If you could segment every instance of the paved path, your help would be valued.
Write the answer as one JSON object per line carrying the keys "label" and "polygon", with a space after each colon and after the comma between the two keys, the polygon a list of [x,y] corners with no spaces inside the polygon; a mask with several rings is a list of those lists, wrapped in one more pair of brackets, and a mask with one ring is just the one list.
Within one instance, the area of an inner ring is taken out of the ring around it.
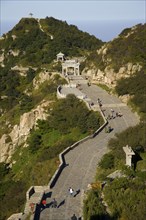
{"label": "paved path", "polygon": [[[102,101],[103,107],[105,110],[105,114],[107,115],[111,112],[111,106],[113,110],[122,112],[124,116],[110,120],[110,125],[114,130],[110,133],[105,133],[104,129],[99,135],[98,135],[93,139],[88,140],[69,152],[65,157],[66,162],[68,165],[62,172],[57,182],[52,190],[49,190],[45,193],[52,193],[51,198],[47,197],[47,207],[41,212],[40,216],[40,220],[70,220],[72,215],[75,213],[78,218],[82,216],[82,204],[83,194],[87,189],[88,184],[94,181],[95,173],[96,175],[96,168],[98,163],[106,152],[108,152],[107,145],[109,139],[114,136],[115,132],[120,132],[130,126],[134,126],[138,121],[138,117],[129,110],[128,107],[121,103],[119,99],[115,97],[110,95],[106,92],[100,88],[94,85],[89,87],[85,84],[81,84],[82,90],[94,103],[97,103],[97,99],[100,98]],[[50,208],[49,205],[53,198],[57,198],[56,199],[61,206],[58,208]],[[79,191],[76,197],[71,197],[68,192],[68,187],[72,187],[75,191]]]}

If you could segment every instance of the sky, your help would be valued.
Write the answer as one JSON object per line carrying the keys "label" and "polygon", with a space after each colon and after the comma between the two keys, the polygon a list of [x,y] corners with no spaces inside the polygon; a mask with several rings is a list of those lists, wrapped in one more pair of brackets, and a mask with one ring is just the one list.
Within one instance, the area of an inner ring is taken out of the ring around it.
{"label": "sky", "polygon": [[0,0],[0,35],[10,30],[16,24],[17,24],[22,17],[30,17],[29,13],[33,13],[33,17],[37,18],[53,17],[60,20],[67,21],[68,24],[72,24],[77,25],[79,29],[87,32],[105,41],[108,41],[115,37],[125,28],[130,27],[139,23],[146,23],[146,0],[97,0],[60,0],[11,0]]}

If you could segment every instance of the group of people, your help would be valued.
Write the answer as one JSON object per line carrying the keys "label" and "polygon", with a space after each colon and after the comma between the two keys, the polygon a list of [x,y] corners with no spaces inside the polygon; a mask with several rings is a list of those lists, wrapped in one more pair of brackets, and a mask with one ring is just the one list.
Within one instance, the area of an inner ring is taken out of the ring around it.
{"label": "group of people", "polygon": [[[57,208],[58,206],[57,202],[55,198],[54,197],[51,203],[51,207],[53,208]],[[46,199],[44,199],[43,198],[42,203],[43,208],[46,208],[47,202],[46,204]]]}
{"label": "group of people", "polygon": [[98,97],[98,100],[97,101],[100,108],[102,107],[102,102]]}
{"label": "group of people", "polygon": [[[49,205],[48,203],[48,207],[55,208],[59,208],[60,204],[59,206],[58,203],[54,197],[52,201]],[[75,197],[79,192],[74,190],[72,187],[69,187],[68,191],[70,196]],[[44,198],[41,203],[41,209],[42,209],[46,208],[47,204],[46,199]],[[75,214],[71,217],[71,220],[77,220],[77,218]]]}
{"label": "group of people", "polygon": [[108,115],[107,120],[114,119],[116,117],[122,117],[123,116],[121,112],[115,112],[112,108],[111,110],[111,114]]}
{"label": "group of people", "polygon": [[[122,117],[123,116],[121,112],[115,112],[112,108],[111,110],[111,114],[108,115],[107,120],[114,119],[116,117]],[[98,98],[97,102],[100,108],[102,107],[102,101]],[[102,111],[106,111],[104,110],[102,109]]]}

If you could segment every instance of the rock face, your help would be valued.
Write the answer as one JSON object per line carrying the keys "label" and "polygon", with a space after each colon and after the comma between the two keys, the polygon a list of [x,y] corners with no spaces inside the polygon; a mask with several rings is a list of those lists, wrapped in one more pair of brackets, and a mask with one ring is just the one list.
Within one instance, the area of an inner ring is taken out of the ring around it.
{"label": "rock face", "polygon": [[45,72],[40,72],[38,77],[33,79],[33,85],[34,89],[38,89],[40,84],[41,84],[47,80],[51,79],[50,78],[50,74],[49,73],[44,71]]}
{"label": "rock face", "polygon": [[[131,77],[133,74],[137,73],[142,69],[145,64],[144,62],[145,54],[146,47],[144,46],[145,38],[143,38],[144,32],[146,27],[144,24],[144,26],[139,24],[131,28],[128,28],[122,31],[120,35],[111,41],[106,43],[94,53],[92,55],[87,63],[86,67],[83,71],[83,74],[87,75],[90,79],[91,82],[95,83],[99,82],[107,85],[111,87],[115,87],[119,79]],[[93,57],[93,61],[92,62],[91,57]]]}
{"label": "rock face", "polygon": [[40,85],[46,81],[47,81],[54,77],[54,75],[59,74],[56,72],[49,72],[45,70],[45,71],[40,72],[37,78],[36,76],[33,80],[33,85],[34,89],[38,89]]}
{"label": "rock face", "polygon": [[19,74],[22,76],[26,76],[26,73],[29,69],[29,67],[25,67],[19,66],[15,65],[17,66],[11,67],[12,70],[19,71]]}
{"label": "rock face", "polygon": [[106,66],[104,70],[97,69],[96,67],[92,67],[91,69],[86,67],[83,71],[82,74],[86,74],[90,78],[93,83],[102,83],[106,84],[111,87],[115,87],[118,80],[122,78],[127,78],[134,74],[135,73],[141,70],[142,66],[138,63],[137,64],[128,63],[120,68],[116,73],[115,70],[109,66]]}
{"label": "rock face", "polygon": [[12,155],[15,151],[15,149],[16,147],[21,145],[26,146],[26,143],[25,143],[30,132],[36,126],[37,122],[38,119],[45,120],[47,116],[47,112],[45,110],[45,106],[46,108],[49,104],[49,102],[47,101],[43,101],[37,108],[32,110],[29,112],[23,114],[20,118],[20,122],[19,124],[14,126],[12,130],[9,134],[5,134],[1,137],[0,142],[0,153],[1,157],[0,158],[0,162],[4,162],[9,163],[11,160]]}

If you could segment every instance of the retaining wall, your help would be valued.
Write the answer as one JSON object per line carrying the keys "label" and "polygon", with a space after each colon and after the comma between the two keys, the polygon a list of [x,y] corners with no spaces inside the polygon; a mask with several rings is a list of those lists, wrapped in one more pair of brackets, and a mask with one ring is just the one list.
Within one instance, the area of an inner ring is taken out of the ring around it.
{"label": "retaining wall", "polygon": [[[105,117],[103,112],[99,106],[99,111],[100,111],[102,118],[103,116],[104,124],[96,131],[95,132],[95,133],[89,136],[88,136],[81,140],[68,147],[61,153],[59,155],[60,164],[58,168],[55,172],[49,183],[49,187],[52,188],[54,186],[62,171],[65,167],[66,166],[65,157],[64,159],[65,154],[69,153],[68,152],[82,143],[88,140],[89,139],[94,138],[98,133],[102,131],[104,127],[108,124],[108,122]],[[63,97],[63,94],[61,94],[61,87],[60,85],[57,89],[58,95],[61,97]],[[92,109],[88,102],[87,103],[86,99],[83,99],[83,100],[88,108],[89,109],[91,110]]]}
{"label": "retaining wall", "polygon": [[[59,155],[60,164],[58,168],[55,172],[49,183],[47,187],[48,190],[49,186],[51,188],[54,186],[60,175],[62,171],[65,167],[66,166],[65,157],[64,157],[68,152],[81,144],[89,139],[94,138],[98,133],[102,131],[104,127],[108,124],[108,122],[105,117],[103,112],[100,107],[99,110],[103,118],[104,122],[104,123],[94,134],[90,135],[68,147],[62,152]],[[38,199],[37,203],[34,204],[34,214],[31,215],[30,220],[35,220],[38,213],[37,212],[38,207],[39,209],[39,204],[40,204],[43,198],[44,192],[44,188],[41,186],[36,187],[37,186],[31,186],[27,192],[26,193],[26,202],[25,209],[28,204],[29,206],[29,201],[31,197],[38,189],[38,187],[40,188],[41,187],[43,189],[40,189],[40,195]],[[27,212],[14,214],[16,216],[20,218],[21,220],[25,220],[28,216],[30,212],[29,211]],[[66,95],[60,93],[62,86],[58,86],[57,91],[57,97],[60,98],[66,98]],[[93,110],[91,106],[89,104],[86,99],[83,99],[83,100],[88,108],[88,109]],[[16,220],[16,218],[13,218],[13,215],[7,220]]]}

